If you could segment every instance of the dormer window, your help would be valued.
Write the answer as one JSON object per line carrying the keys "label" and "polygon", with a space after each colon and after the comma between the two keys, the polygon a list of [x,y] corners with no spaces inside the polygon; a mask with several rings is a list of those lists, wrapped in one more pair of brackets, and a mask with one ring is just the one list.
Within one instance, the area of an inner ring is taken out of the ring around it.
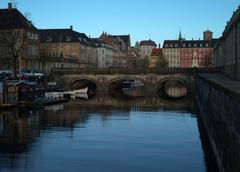
{"label": "dormer window", "polygon": [[169,46],[170,45],[166,44],[165,47],[168,48]]}
{"label": "dormer window", "polygon": [[71,36],[67,36],[66,38],[66,42],[71,42]]}
{"label": "dormer window", "polygon": [[197,47],[197,43],[194,43],[194,47]]}
{"label": "dormer window", "polygon": [[27,34],[27,37],[30,41],[31,37],[31,33],[29,31]]}
{"label": "dormer window", "polygon": [[207,43],[206,42],[205,47],[209,47],[209,44]]}
{"label": "dormer window", "polygon": [[173,44],[170,44],[170,48],[173,48]]}
{"label": "dormer window", "polygon": [[188,47],[191,47],[191,44],[188,44]]}
{"label": "dormer window", "polygon": [[178,44],[176,42],[175,47],[176,48],[178,48]]}
{"label": "dormer window", "polygon": [[52,42],[52,37],[48,36],[46,41],[48,42]]}
{"label": "dormer window", "polygon": [[185,42],[183,45],[184,49],[186,46]]}

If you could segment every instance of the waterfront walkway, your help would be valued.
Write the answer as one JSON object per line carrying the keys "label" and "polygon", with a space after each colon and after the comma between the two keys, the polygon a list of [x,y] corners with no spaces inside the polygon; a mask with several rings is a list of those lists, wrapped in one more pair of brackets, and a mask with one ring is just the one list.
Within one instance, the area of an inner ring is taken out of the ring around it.
{"label": "waterfront walkway", "polygon": [[234,80],[221,74],[213,73],[209,73],[207,74],[199,74],[199,76],[218,86],[232,96],[240,100],[240,81],[236,80]]}

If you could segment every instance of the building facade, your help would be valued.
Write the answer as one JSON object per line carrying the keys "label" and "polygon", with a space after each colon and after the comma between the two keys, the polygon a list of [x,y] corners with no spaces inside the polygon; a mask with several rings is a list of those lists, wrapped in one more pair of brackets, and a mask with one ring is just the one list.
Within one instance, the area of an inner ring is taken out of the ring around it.
{"label": "building facade", "polygon": [[180,56],[181,52],[180,54],[181,48],[181,41],[177,40],[165,40],[163,46],[163,51],[162,49],[165,58],[168,60],[169,64],[169,68],[180,68]]}
{"label": "building facade", "polygon": [[157,44],[153,41],[149,39],[150,40],[144,40],[140,42],[139,49],[140,57],[143,58],[147,58],[149,59],[153,49],[156,48],[157,48]]}
{"label": "building facade", "polygon": [[18,9],[12,8],[12,4],[10,2],[7,9],[0,9],[0,58],[1,62],[0,65],[0,69],[16,70],[33,69],[38,69],[39,67],[39,37],[37,28],[30,21],[26,19]]}
{"label": "building facade", "polygon": [[139,51],[139,49],[135,47],[131,47],[127,60],[127,68],[129,68],[136,69],[137,67],[137,62],[140,58]]}
{"label": "building facade", "polygon": [[170,40],[164,41],[163,52],[166,58],[169,62],[169,67],[172,68],[191,68],[198,67],[196,68],[209,67],[213,67],[213,48],[217,40],[212,38],[213,33],[208,30],[204,32],[204,40],[187,40],[183,39],[175,40]]}
{"label": "building facade", "polygon": [[97,50],[98,67],[98,68],[102,69],[104,68],[108,68],[113,66],[113,50],[111,46],[97,38],[93,39],[91,39],[93,43]]}
{"label": "building facade", "polygon": [[96,47],[92,44],[90,40],[85,34],[74,31],[71,26],[69,29],[43,29],[39,30],[41,41],[40,45],[41,59],[41,67],[43,71],[49,71],[53,68],[82,68],[97,67],[97,52]]}
{"label": "building facade", "polygon": [[214,48],[214,64],[219,67],[221,67],[223,73],[228,76],[232,77],[232,78],[240,80],[240,5],[236,11],[235,10],[230,20],[227,24],[221,38],[219,40]]}
{"label": "building facade", "polygon": [[149,68],[156,68],[157,67],[158,59],[163,57],[163,52],[161,48],[157,48],[153,49],[150,57]]}
{"label": "building facade", "polygon": [[103,32],[99,39],[104,42],[108,44],[112,47],[113,51],[113,67],[123,67],[123,68],[127,67],[127,59],[131,46],[130,35],[112,35],[108,34],[105,32]]}
{"label": "building facade", "polygon": [[213,47],[214,43],[213,40],[193,40],[191,41],[186,41],[182,42],[182,44],[180,54],[180,66],[181,68],[202,67],[212,67],[213,65]]}

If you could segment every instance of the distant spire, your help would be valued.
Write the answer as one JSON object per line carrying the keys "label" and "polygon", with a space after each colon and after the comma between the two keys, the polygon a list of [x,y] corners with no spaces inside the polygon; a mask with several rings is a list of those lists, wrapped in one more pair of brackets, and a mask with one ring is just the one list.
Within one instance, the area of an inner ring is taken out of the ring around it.
{"label": "distant spire", "polygon": [[184,40],[182,36],[181,30],[181,28],[179,32],[179,36],[178,40],[180,41]]}

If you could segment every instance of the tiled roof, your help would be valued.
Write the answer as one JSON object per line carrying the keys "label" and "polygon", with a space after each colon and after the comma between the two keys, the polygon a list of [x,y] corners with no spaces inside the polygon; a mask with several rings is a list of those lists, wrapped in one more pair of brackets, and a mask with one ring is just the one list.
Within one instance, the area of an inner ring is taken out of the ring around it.
{"label": "tiled roof", "polygon": [[123,40],[127,47],[130,47],[131,45],[130,39],[130,35],[111,35],[111,37],[116,38],[118,37]]}
{"label": "tiled roof", "polygon": [[151,56],[160,56],[162,53],[162,49],[158,48],[154,48],[152,51]]}
{"label": "tiled roof", "polygon": [[163,46],[163,48],[213,48],[218,39],[212,39],[212,41],[204,40],[187,40],[183,41],[175,40],[165,40]]}
{"label": "tiled roof", "polygon": [[37,28],[28,20],[21,14],[21,12],[14,8],[10,9],[0,9],[0,29],[32,29],[36,30]]}
{"label": "tiled roof", "polygon": [[71,29],[41,29],[39,30],[40,36],[40,42],[43,43],[60,43],[79,42],[85,44],[90,44],[89,38],[83,33],[81,33],[74,31]]}
{"label": "tiled roof", "polygon": [[157,45],[154,41],[150,40],[144,40],[140,42],[140,46],[148,45],[151,46],[157,46]]}
{"label": "tiled roof", "polygon": [[180,48],[181,41],[177,40],[165,40],[163,46],[163,48],[170,48],[170,47],[171,43],[173,46],[171,48]]}
{"label": "tiled roof", "polygon": [[103,47],[107,48],[112,49],[111,45],[110,45],[103,41],[98,38],[91,38],[90,40],[93,46],[98,47]]}

